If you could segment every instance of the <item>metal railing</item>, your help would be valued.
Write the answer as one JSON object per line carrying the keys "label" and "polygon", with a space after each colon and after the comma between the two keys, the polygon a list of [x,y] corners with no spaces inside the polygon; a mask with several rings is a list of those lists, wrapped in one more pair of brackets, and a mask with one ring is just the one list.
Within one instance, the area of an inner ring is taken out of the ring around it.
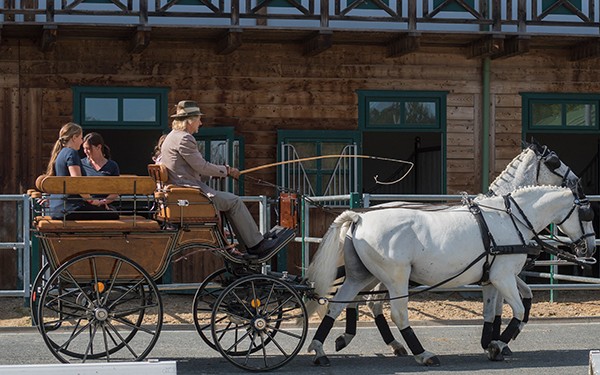
{"label": "metal railing", "polygon": [[[392,195],[362,194],[362,205],[351,207],[352,202],[361,201],[351,194],[345,195],[310,197],[302,200],[301,215],[301,235],[294,240],[301,243],[303,271],[310,264],[309,243],[321,243],[321,237],[310,236],[310,210],[318,207],[315,203],[334,201],[348,201],[348,208],[369,208],[373,202],[389,201],[422,202],[459,202],[464,195]],[[550,272],[546,273],[540,272],[522,271],[522,276],[550,279],[550,284],[529,284],[532,290],[547,290],[551,291],[558,290],[600,290],[600,278],[575,276],[571,275],[562,275],[558,273],[558,266],[574,266],[574,263],[553,259],[549,260],[536,261],[534,266],[550,266]],[[461,291],[465,292],[476,291],[481,291],[481,287],[476,284],[450,288],[438,287],[435,291]],[[592,202],[600,202],[600,195],[586,196]],[[555,284],[557,280],[576,282],[575,284]],[[419,290],[427,286],[412,288],[411,290]],[[596,246],[600,245],[600,240],[596,238]],[[558,244],[550,239],[549,244]],[[554,299],[552,293],[550,299]]]}
{"label": "metal railing", "polygon": [[428,0],[391,0],[387,1],[313,0],[284,1],[234,0],[207,0],[195,4],[182,0],[121,0],[112,2],[51,0],[27,1],[13,0],[0,3],[0,23],[35,23],[51,25],[62,23],[92,23],[97,26],[104,25],[131,25],[143,28],[158,25],[181,25],[235,27],[312,27],[322,31],[346,28],[381,29],[411,32],[434,31],[442,29],[451,32],[480,31],[483,26],[493,32],[567,34],[581,34],[598,35],[600,22],[596,0],[584,0],[577,2],[566,2],[569,6],[565,6],[563,0],[550,0],[542,2],[535,0],[490,0],[441,2],[437,4]]}
{"label": "metal railing", "polygon": [[[23,297],[27,299],[30,296],[31,280],[32,243],[30,233],[31,212],[30,207],[30,197],[27,195],[0,195],[0,201],[17,202],[16,227],[17,225],[17,242],[0,242],[0,249],[8,249],[18,251],[17,261],[16,268],[17,285],[23,285],[23,289],[7,290],[0,290],[0,297]],[[271,219],[270,215],[269,202],[267,196],[244,196],[240,199],[245,202],[254,202],[259,204],[258,211],[258,227],[260,232],[264,234],[270,229],[270,223]],[[190,283],[188,284],[163,284],[159,285],[159,290],[187,290],[200,287],[199,283]],[[3,267],[8,266],[4,264]]]}
{"label": "metal railing", "polygon": [[0,195],[0,201],[5,202],[17,202],[17,208],[16,222],[17,230],[17,242],[0,242],[0,249],[9,249],[17,251],[17,272],[18,284],[23,285],[22,289],[8,290],[0,290],[0,297],[29,297],[30,291],[30,284],[31,246],[29,226],[30,220],[29,195]]}

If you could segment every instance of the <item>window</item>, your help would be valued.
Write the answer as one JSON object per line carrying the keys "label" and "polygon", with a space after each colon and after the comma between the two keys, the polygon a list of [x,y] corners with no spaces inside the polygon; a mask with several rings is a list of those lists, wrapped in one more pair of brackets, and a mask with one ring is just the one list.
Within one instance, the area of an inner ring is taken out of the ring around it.
{"label": "window", "polygon": [[599,128],[599,115],[598,110],[600,103],[600,95],[586,94],[548,94],[526,93],[522,94],[523,102],[523,124],[528,132],[543,131],[583,132],[590,131],[597,131]]}
{"label": "window", "polygon": [[105,129],[162,129],[168,121],[167,95],[169,90],[164,88],[103,87],[74,87],[74,120],[86,128]]}
{"label": "window", "polygon": [[428,130],[440,130],[445,120],[445,116],[441,108],[445,108],[446,92],[410,92],[388,91],[375,91],[359,90],[359,125],[361,129],[368,130]]}
{"label": "window", "polygon": [[[234,128],[221,126],[217,128],[201,128],[195,136],[198,142],[198,148],[206,160],[214,164],[221,165],[226,164],[239,169],[243,169],[243,141],[234,137]],[[215,178],[210,181],[210,186],[217,190],[232,192],[240,196],[243,191],[243,177],[237,182],[230,178],[225,179]]]}

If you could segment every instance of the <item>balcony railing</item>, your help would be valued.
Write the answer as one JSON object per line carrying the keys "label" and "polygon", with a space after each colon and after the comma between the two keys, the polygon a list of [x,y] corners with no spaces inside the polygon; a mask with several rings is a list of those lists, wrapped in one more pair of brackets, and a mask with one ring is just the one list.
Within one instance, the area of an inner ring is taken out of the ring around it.
{"label": "balcony railing", "polygon": [[252,27],[276,26],[290,28],[347,29],[396,30],[402,32],[440,31],[454,31],[458,32],[479,31],[526,34],[534,33],[599,35],[600,17],[595,0],[336,0],[116,0],[0,0],[0,24],[19,23],[50,24],[73,23],[146,26],[163,25]]}

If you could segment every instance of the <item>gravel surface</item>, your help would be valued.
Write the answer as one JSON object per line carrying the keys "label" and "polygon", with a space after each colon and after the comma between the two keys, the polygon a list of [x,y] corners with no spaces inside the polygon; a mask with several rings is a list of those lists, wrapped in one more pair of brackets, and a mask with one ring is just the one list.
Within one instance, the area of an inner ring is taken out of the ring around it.
{"label": "gravel surface", "polygon": [[[409,317],[411,321],[478,320],[482,319],[482,305],[481,296],[474,293],[468,295],[446,292],[444,293],[425,293],[412,297],[409,303]],[[538,291],[534,293],[534,302],[532,307],[531,318],[559,318],[600,317],[600,293],[593,291],[559,291],[554,293],[554,302],[550,302],[550,293]],[[185,324],[193,324],[192,309],[193,294],[163,294],[164,324],[170,325]],[[6,297],[0,297],[0,327],[24,327],[31,326],[30,309],[26,307],[22,298]],[[372,321],[370,313],[365,306],[361,307],[360,320],[365,321]],[[503,317],[511,317],[510,308],[505,304]],[[385,308],[386,313],[389,320],[389,308]]]}

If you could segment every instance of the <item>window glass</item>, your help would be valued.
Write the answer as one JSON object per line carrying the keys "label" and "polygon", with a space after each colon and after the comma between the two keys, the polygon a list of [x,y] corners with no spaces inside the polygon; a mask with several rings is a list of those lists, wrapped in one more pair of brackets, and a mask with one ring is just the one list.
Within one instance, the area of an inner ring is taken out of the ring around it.
{"label": "window glass", "polygon": [[118,121],[118,100],[115,98],[93,98],[89,97],[85,98],[84,107],[84,117],[85,121],[102,121],[106,122],[111,121]]}
{"label": "window glass", "polygon": [[[321,146],[321,155],[340,155],[347,143],[328,142],[324,142]],[[330,169],[328,170],[334,169],[338,162],[338,158],[324,158],[322,161],[322,169]]]}
{"label": "window glass", "polygon": [[562,108],[561,104],[539,103],[532,103],[532,126],[560,126],[562,123]]}
{"label": "window glass", "polygon": [[[313,156],[318,155],[315,143],[299,142],[294,142],[294,147],[300,158],[310,157]],[[307,169],[317,169],[317,160],[312,160],[310,161],[304,161],[303,166]]]}
{"label": "window glass", "polygon": [[436,106],[434,102],[411,101],[407,101],[405,104],[406,118],[405,122],[408,124],[436,125]]}
{"label": "window glass", "polygon": [[372,125],[400,124],[401,118],[401,113],[402,103],[397,101],[370,101],[369,104],[369,124]]}
{"label": "window glass", "polygon": [[566,116],[567,126],[586,126],[590,127],[594,126],[596,118],[596,106],[593,104],[576,103],[578,104],[566,104]]}
{"label": "window glass", "polygon": [[221,165],[228,164],[227,155],[227,141],[223,140],[216,140],[210,142],[211,153],[210,158],[210,162],[214,164]]}
{"label": "window glass", "polygon": [[125,98],[123,101],[123,120],[126,121],[138,122],[136,121],[145,122],[156,122],[156,113],[157,103],[156,99],[152,98]]}

